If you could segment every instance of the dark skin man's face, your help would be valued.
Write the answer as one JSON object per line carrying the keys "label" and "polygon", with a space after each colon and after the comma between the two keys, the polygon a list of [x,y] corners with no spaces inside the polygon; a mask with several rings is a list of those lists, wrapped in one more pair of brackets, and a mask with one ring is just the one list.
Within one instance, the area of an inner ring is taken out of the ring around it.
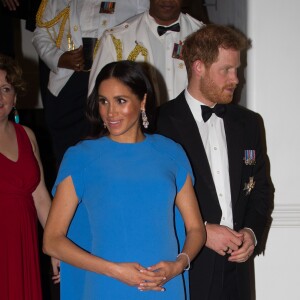
{"label": "dark skin man's face", "polygon": [[175,22],[178,18],[180,13],[182,2],[182,0],[150,0],[150,8],[149,12],[150,14],[160,26],[161,25],[167,26]]}

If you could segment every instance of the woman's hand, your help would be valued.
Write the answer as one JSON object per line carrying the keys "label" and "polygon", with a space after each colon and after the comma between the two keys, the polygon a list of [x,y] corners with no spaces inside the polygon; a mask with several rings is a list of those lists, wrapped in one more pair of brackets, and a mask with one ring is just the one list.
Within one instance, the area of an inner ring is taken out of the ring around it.
{"label": "woman's hand", "polygon": [[53,257],[51,257],[52,273],[53,271],[52,279],[54,284],[56,284],[60,282],[60,260],[57,259]]}
{"label": "woman's hand", "polygon": [[[161,291],[166,289],[162,288],[162,286],[168,281],[180,274],[182,273],[186,264],[183,262],[181,258],[179,259],[181,260],[173,261],[174,262],[168,261],[162,261],[152,266],[147,268],[148,271],[150,271],[163,278],[166,278],[159,284],[160,290]],[[153,287],[152,282],[144,282],[140,284],[139,289],[144,291],[149,290],[153,290]]]}
{"label": "woman's hand", "polygon": [[[120,281],[130,286],[135,286],[142,290],[149,290],[160,291],[165,290],[161,287],[166,278],[162,273],[156,272],[145,268],[137,263],[116,263],[111,275],[111,276]],[[144,289],[144,285],[148,287]]]}

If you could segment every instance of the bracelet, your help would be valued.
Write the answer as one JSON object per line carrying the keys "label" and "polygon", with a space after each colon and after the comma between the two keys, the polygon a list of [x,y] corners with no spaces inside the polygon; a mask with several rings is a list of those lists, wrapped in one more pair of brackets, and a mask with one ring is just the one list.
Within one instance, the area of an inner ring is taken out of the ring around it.
{"label": "bracelet", "polygon": [[183,255],[187,258],[188,264],[188,266],[183,270],[188,271],[190,268],[190,259],[188,255],[189,254],[187,254],[183,252],[182,252],[178,254],[177,257],[177,258],[181,256],[182,255]]}

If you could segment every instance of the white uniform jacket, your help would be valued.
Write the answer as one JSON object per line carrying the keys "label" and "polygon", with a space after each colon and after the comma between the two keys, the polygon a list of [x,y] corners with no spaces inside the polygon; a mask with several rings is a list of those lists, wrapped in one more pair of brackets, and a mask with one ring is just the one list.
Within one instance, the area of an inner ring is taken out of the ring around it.
{"label": "white uniform jacket", "polygon": [[[182,43],[188,35],[202,27],[204,24],[188,15],[181,13],[178,20],[180,27],[180,32],[172,33],[171,41],[166,34],[162,37],[170,40],[167,43],[165,42],[161,52],[160,49],[162,47],[161,39],[155,31],[151,29],[150,18],[149,12],[148,11],[136,16],[113,28],[105,31],[100,41],[99,47],[93,62],[90,77],[88,94],[90,95],[94,87],[95,81],[99,72],[106,64],[114,61],[125,60],[145,61],[154,66],[151,71],[152,80],[154,85],[159,104],[176,97],[187,85],[187,75],[185,66],[182,59],[174,58],[172,56],[174,45],[176,43]],[[162,88],[161,81],[164,81],[164,85],[167,93],[162,93]],[[164,65],[164,70],[161,70],[161,61]]]}
{"label": "white uniform jacket", "polygon": [[[34,33],[32,42],[39,56],[46,64],[51,69],[50,73],[48,87],[52,94],[57,96],[66,83],[72,75],[74,71],[69,69],[58,68],[58,62],[61,55],[68,50],[67,35],[69,30],[72,37],[76,49],[82,45],[82,35],[82,29],[80,25],[80,19],[82,22],[82,17],[80,17],[81,11],[83,4],[76,0],[42,0],[41,5],[45,5],[45,9],[42,16],[42,21],[44,22],[52,20],[62,11],[69,6],[70,8],[70,17],[66,24],[61,44],[59,48],[56,46],[54,38],[57,38],[61,24],[61,21],[49,28],[36,27]],[[100,38],[103,32],[107,29],[119,24],[127,19],[144,11],[149,8],[149,0],[114,0],[115,4],[115,8],[114,13],[110,14],[104,13],[99,13],[99,21],[98,32],[96,32],[96,36],[88,36],[91,37]],[[95,11],[100,12],[100,1],[84,0],[94,2],[96,7]]]}

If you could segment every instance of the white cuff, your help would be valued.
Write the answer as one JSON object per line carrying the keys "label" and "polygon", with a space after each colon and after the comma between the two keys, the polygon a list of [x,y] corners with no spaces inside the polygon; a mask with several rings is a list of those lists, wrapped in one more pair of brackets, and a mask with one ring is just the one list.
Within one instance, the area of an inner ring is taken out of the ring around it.
{"label": "white cuff", "polygon": [[257,245],[257,241],[256,236],[254,232],[251,228],[245,227],[245,229],[247,229],[251,231],[254,237],[255,243],[255,247]]}

